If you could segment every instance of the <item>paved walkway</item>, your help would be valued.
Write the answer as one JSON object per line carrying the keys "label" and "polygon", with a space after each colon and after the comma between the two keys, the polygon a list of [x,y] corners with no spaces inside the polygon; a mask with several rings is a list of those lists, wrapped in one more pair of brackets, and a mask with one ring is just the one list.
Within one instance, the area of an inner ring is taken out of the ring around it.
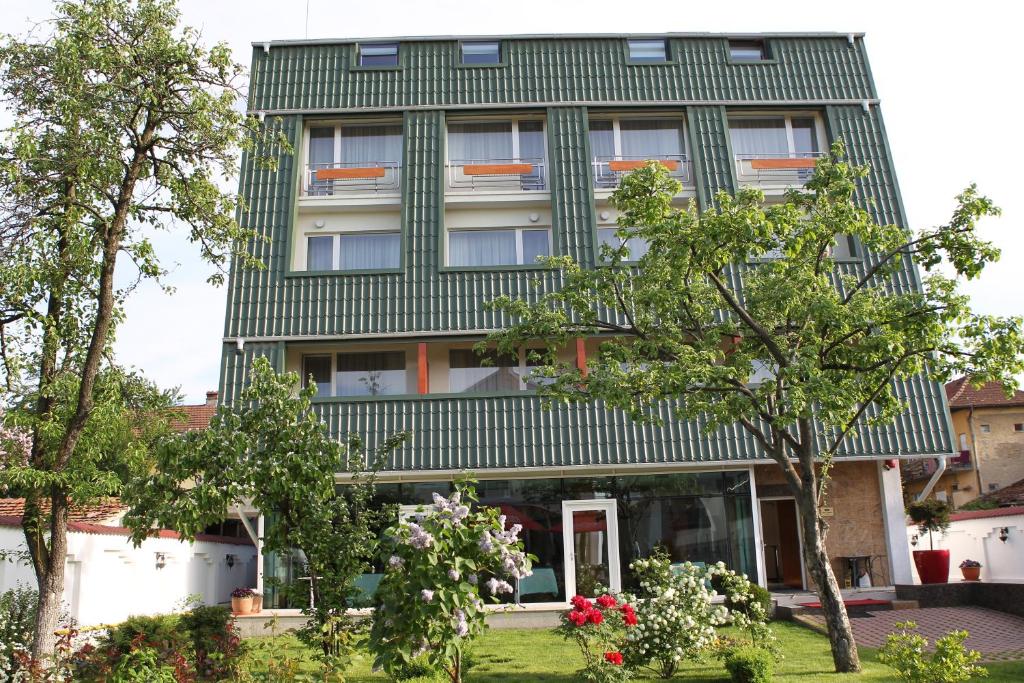
{"label": "paved walkway", "polygon": [[[850,616],[857,643],[876,649],[884,644],[888,634],[896,631],[896,622],[913,621],[918,624],[918,631],[931,642],[952,630],[968,630],[969,636],[965,642],[966,647],[979,651],[984,662],[1024,660],[1024,618],[980,607],[967,606],[963,607],[933,608],[871,612],[858,616]],[[809,619],[823,627],[823,618],[819,615],[808,615]]]}

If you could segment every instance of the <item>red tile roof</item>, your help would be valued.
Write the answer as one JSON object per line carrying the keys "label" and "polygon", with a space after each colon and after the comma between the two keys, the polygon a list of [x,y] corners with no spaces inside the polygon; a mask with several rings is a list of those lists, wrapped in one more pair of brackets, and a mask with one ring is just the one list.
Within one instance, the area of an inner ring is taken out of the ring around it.
{"label": "red tile roof", "polygon": [[945,384],[946,393],[951,409],[975,407],[999,407],[1024,406],[1024,391],[1016,390],[1011,398],[1007,398],[1002,385],[996,382],[989,382],[976,389],[971,383],[968,377],[962,377]]}
{"label": "red tile roof", "polygon": [[994,518],[1008,516],[1024,515],[1024,506],[1016,506],[1012,507],[1004,507],[985,510],[968,510],[955,512],[950,514],[950,521],[958,521],[970,519],[989,518]]}
{"label": "red tile roof", "polygon": [[[121,514],[127,510],[127,506],[122,504],[118,498],[111,497],[93,504],[85,506],[72,505],[69,514],[69,522],[105,525],[118,522]],[[16,518],[19,524],[24,512],[24,498],[0,498],[0,517],[7,517]],[[49,510],[49,502],[44,500],[43,505],[44,510]]]}
{"label": "red tile roof", "polygon": [[207,391],[207,400],[204,404],[186,405],[173,408],[175,414],[171,423],[171,428],[178,432],[185,432],[206,429],[217,408],[218,391]]}
{"label": "red tile roof", "polygon": [[1002,488],[979,497],[976,501],[983,502],[993,502],[1001,507],[1018,506],[1024,506],[1024,479],[1023,479]]}
{"label": "red tile roof", "polygon": [[[131,530],[125,527],[75,521],[68,521],[68,531],[73,532],[106,535],[123,536],[127,537],[131,534]],[[238,537],[209,534],[198,534],[194,537],[196,542],[207,542],[246,546],[253,546],[252,541],[247,537]],[[152,532],[149,537],[159,538],[181,539],[181,535],[176,531],[165,529],[159,529]],[[11,527],[21,526],[21,517],[0,514],[0,526]]]}

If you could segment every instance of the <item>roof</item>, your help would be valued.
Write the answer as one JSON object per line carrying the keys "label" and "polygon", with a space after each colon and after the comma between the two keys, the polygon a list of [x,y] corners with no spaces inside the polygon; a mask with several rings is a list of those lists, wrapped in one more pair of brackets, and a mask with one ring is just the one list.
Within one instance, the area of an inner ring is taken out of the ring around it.
{"label": "roof", "polygon": [[[93,523],[81,521],[68,521],[68,531],[72,533],[84,533],[102,535],[122,536],[127,537],[131,535],[132,530],[126,527]],[[194,537],[196,542],[207,542],[246,546],[253,546],[252,541],[246,537],[223,536],[212,534],[198,534]],[[152,531],[149,538],[176,539],[182,540],[181,533],[166,529]],[[21,516],[0,514],[0,527],[21,526]]]}
{"label": "roof", "polygon": [[972,519],[993,518],[1011,516],[1024,515],[1024,506],[1013,506],[982,510],[969,510],[961,511],[950,514],[950,521],[960,521]]}
{"label": "roof", "polygon": [[982,503],[993,502],[1001,507],[1016,506],[1024,506],[1024,478],[1016,482],[1002,488],[979,497],[971,503]]}
{"label": "roof", "polygon": [[[105,525],[118,521],[122,513],[128,509],[117,497],[111,497],[93,504],[82,506],[72,504],[69,516],[69,522]],[[24,512],[25,498],[0,498],[0,517],[17,519],[19,524]],[[43,500],[43,510],[49,510],[49,500]]]}
{"label": "roof", "polygon": [[1018,390],[1013,393],[1012,397],[1007,397],[1002,384],[997,382],[988,382],[977,388],[972,385],[967,376],[951,381],[944,386],[951,409],[958,409],[986,407],[1013,407],[1024,406],[1024,391]]}
{"label": "roof", "polygon": [[194,404],[179,406],[172,409],[174,414],[170,425],[172,429],[180,433],[206,429],[217,409],[218,391],[207,391],[207,402],[200,404]]}

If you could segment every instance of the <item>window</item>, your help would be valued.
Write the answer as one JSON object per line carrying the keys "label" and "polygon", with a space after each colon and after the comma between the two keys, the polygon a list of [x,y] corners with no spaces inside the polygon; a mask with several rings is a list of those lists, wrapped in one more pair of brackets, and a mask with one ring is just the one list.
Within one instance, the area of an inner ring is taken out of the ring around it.
{"label": "window", "polygon": [[398,66],[398,43],[375,43],[373,44],[364,44],[359,46],[359,66]]}
{"label": "window", "polygon": [[617,162],[660,160],[673,176],[685,183],[689,182],[684,126],[682,118],[635,118],[616,117],[591,119],[589,123],[589,138],[593,160],[595,188],[613,188],[619,184],[623,171],[632,170],[632,164],[622,164]]}
{"label": "window", "polygon": [[550,229],[538,229],[451,230],[448,233],[448,262],[450,266],[471,266],[536,265],[538,257],[550,255]]}
{"label": "window", "polygon": [[328,355],[311,355],[303,357],[303,368],[302,375],[303,386],[307,386],[311,380],[316,386],[318,396],[331,396],[331,357]]}
{"label": "window", "polygon": [[339,396],[394,395],[407,393],[406,354],[402,351],[388,351],[386,352],[358,352],[337,354],[336,391]]}
{"label": "window", "polygon": [[990,433],[990,425],[988,424],[981,424],[980,427],[981,432],[986,433]]}
{"label": "window", "polygon": [[631,62],[642,63],[662,63],[667,61],[667,48],[666,41],[661,39],[653,40],[638,40],[628,40],[629,59]]}
{"label": "window", "polygon": [[[633,236],[625,239],[625,245],[629,251],[629,255],[626,261],[638,261],[649,251],[649,245],[645,239],[637,236]],[[597,232],[599,245],[607,245],[614,249],[618,248],[622,244],[623,240],[617,233],[619,227],[608,227],[606,228],[598,228]]]}
{"label": "window", "polygon": [[765,42],[760,40],[729,40],[729,51],[731,60],[735,62],[754,62],[767,60],[768,56]]}
{"label": "window", "polygon": [[806,116],[766,116],[764,117],[733,117],[729,119],[730,135],[734,153],[741,158],[772,157],[790,157],[801,158],[818,156],[819,148],[815,117]]}
{"label": "window", "polygon": [[461,43],[462,64],[467,65],[480,65],[499,64],[501,60],[500,41],[475,41]]}
{"label": "window", "polygon": [[508,120],[456,121],[448,124],[447,131],[449,178],[449,187],[454,189],[545,190],[545,131],[543,119],[513,119]]}
{"label": "window", "polygon": [[539,385],[549,383],[549,378],[532,378],[530,368],[542,365],[542,361],[531,358],[529,350],[523,350],[517,355],[498,355],[496,351],[488,351],[481,355],[471,349],[450,349],[449,354],[449,390],[454,393],[464,393],[494,391],[519,391],[536,389]]}
{"label": "window", "polygon": [[834,259],[843,260],[849,260],[859,258],[856,239],[850,235],[838,235],[831,254]]}
{"label": "window", "polygon": [[401,250],[401,237],[399,232],[356,232],[333,235],[325,235],[311,236],[307,238],[307,271],[340,271],[394,269],[400,268]]}
{"label": "window", "polygon": [[1024,432],[1024,423],[1015,423],[1013,426],[1014,432]]}
{"label": "window", "polygon": [[344,192],[396,192],[399,188],[403,133],[401,125],[396,123],[354,123],[338,125],[320,125],[309,128],[308,140],[306,194],[312,196],[329,196]]}

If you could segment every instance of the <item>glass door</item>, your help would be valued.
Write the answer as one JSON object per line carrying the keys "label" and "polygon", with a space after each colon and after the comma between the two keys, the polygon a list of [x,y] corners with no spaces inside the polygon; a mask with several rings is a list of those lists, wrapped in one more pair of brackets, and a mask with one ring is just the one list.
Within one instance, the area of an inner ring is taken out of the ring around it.
{"label": "glass door", "polygon": [[616,593],[621,590],[616,500],[612,499],[598,500],[574,500],[562,502],[562,512],[566,598],[579,594],[589,597],[596,597],[601,589]]}

